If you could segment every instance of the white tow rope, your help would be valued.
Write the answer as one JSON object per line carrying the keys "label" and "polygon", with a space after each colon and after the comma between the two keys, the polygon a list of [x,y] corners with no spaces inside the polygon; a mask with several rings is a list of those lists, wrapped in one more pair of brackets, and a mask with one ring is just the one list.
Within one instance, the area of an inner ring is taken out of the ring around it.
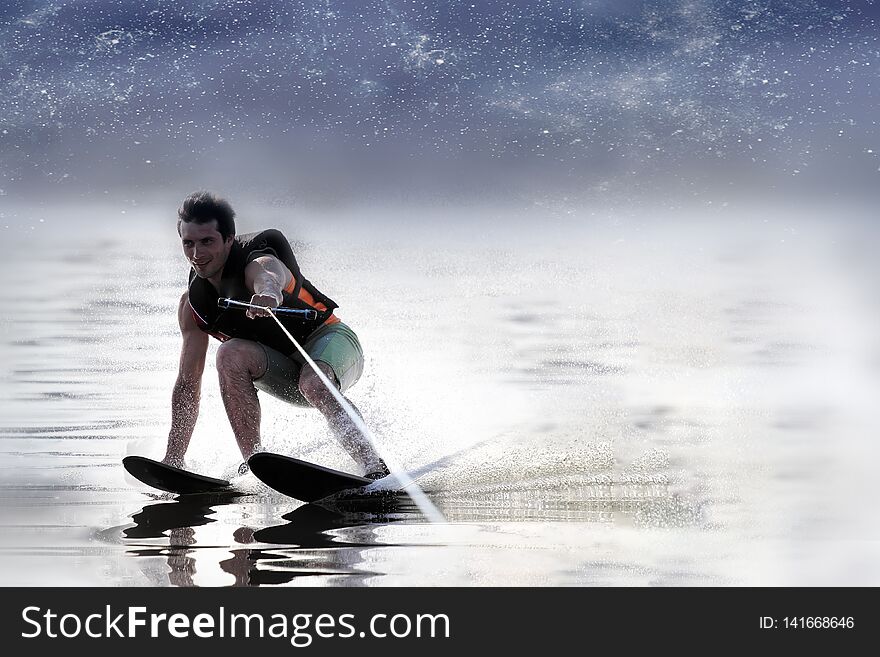
{"label": "white tow rope", "polygon": [[[268,308],[273,319],[293,344],[343,409],[351,420],[377,453],[375,438],[367,426],[345,398],[283,325],[273,311],[275,309]],[[407,492],[421,512],[430,522],[445,522],[445,517],[403,468],[398,467],[386,457],[382,457],[391,472],[391,474]]]}

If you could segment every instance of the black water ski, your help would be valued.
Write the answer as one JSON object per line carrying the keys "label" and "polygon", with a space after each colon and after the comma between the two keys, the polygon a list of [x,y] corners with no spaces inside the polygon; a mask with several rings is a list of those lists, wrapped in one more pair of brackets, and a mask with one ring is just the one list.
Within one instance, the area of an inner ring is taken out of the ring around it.
{"label": "black water ski", "polygon": [[196,494],[235,492],[228,481],[209,477],[189,472],[163,463],[139,456],[128,456],[123,459],[123,465],[129,473],[140,481],[154,488],[164,491],[181,495]]}
{"label": "black water ski", "polygon": [[264,483],[273,489],[297,500],[312,503],[338,493],[352,489],[361,489],[373,481],[367,478],[335,470],[282,455],[262,452],[249,457],[248,464],[253,474]]}

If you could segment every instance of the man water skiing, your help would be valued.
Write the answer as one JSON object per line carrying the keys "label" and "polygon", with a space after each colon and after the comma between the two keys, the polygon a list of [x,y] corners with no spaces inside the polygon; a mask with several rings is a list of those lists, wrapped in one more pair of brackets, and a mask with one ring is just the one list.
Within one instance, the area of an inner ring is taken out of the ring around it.
{"label": "man water skiing", "polygon": [[[282,323],[342,394],[360,378],[365,360],[356,334],[332,312],[339,306],[302,276],[288,240],[277,229],[235,236],[234,211],[228,202],[207,192],[197,192],[187,197],[178,212],[178,230],[185,256],[191,265],[188,290],[180,297],[178,320],[183,339],[178,376],[172,393],[172,420],[164,462],[180,468],[198,416],[202,375],[204,371],[209,335],[221,341],[216,360],[222,399],[240,450],[245,460],[260,449],[260,405],[257,388],[294,405],[315,407],[325,416],[333,433],[369,479],[378,479],[389,474],[388,468],[339,403],[270,316],[269,308],[283,307],[314,311],[314,319],[277,315]],[[265,308],[250,308],[245,312],[217,307],[222,297]]]}

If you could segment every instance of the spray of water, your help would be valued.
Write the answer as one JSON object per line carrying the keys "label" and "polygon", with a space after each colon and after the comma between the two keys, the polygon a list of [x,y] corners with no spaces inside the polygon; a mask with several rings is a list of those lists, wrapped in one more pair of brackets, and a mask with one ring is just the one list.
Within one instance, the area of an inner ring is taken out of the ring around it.
{"label": "spray of water", "polygon": [[[272,311],[271,316],[334,397],[363,435],[378,453],[374,436],[367,426],[336,387],[326,376],[302,347],[288,331]],[[436,506],[432,503],[424,492],[415,482],[404,469],[383,455],[383,459],[391,471],[391,476],[397,480],[402,488],[406,490],[424,516],[431,522],[445,522],[445,518]]]}

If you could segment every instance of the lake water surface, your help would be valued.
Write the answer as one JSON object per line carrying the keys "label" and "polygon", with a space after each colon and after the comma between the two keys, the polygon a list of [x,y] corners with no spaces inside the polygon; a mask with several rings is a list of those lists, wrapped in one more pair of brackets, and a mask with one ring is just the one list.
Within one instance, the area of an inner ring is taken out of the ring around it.
{"label": "lake water surface", "polygon": [[[872,501],[877,458],[878,316],[876,230],[854,210],[845,218],[754,209],[670,217],[635,213],[622,217],[537,211],[512,217],[449,209],[410,226],[407,214],[325,217],[320,223],[275,211],[239,220],[242,232],[277,226],[292,240],[304,274],[340,304],[339,315],[359,333],[367,357],[365,376],[349,393],[386,452],[408,468],[448,522],[431,524],[415,513],[340,515],[269,492],[247,477],[239,483],[252,493],[236,499],[179,500],[153,493],[126,475],[119,461],[127,454],[162,456],[179,349],[175,309],[188,273],[167,207],[127,209],[85,208],[49,213],[21,211],[3,231],[0,397],[0,583],[7,585],[241,586],[546,585],[879,585],[878,522]],[[355,467],[330,436],[319,414],[264,398],[263,437],[265,448],[347,471]],[[219,395],[213,363],[214,341],[203,386],[202,410],[188,459],[192,470],[228,477],[240,461]]]}

